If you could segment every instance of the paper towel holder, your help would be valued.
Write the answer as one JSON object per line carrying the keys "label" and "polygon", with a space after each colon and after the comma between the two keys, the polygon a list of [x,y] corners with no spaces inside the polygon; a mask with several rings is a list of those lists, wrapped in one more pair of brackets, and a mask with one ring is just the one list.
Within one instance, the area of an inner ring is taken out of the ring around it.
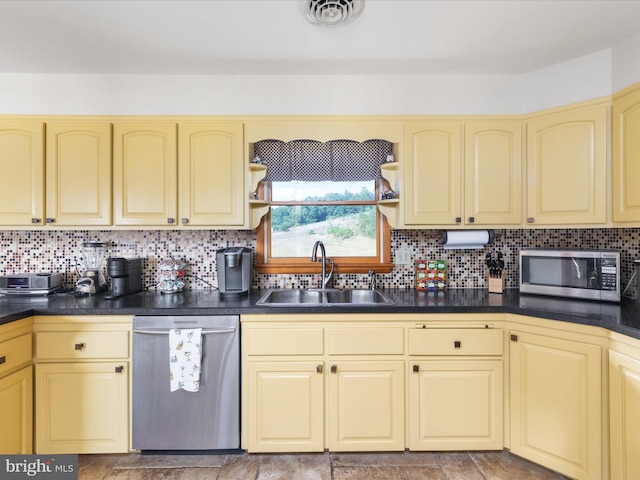
{"label": "paper towel holder", "polygon": [[[441,239],[442,245],[446,245],[449,239],[449,236],[458,236],[461,234],[465,234],[474,235],[480,233],[485,233],[486,242],[485,240],[482,245],[489,245],[493,243],[495,239],[500,237],[500,234],[495,234],[494,230],[491,229],[487,230],[455,230],[451,231],[443,230],[441,233]],[[460,248],[482,248],[478,245],[473,246],[460,246]]]}

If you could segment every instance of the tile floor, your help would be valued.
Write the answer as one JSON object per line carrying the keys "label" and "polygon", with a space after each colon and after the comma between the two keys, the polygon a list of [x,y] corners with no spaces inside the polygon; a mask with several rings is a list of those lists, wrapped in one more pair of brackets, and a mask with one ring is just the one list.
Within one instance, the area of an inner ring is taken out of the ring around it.
{"label": "tile floor", "polygon": [[359,454],[349,453],[293,454],[180,455],[80,455],[79,460],[79,480],[561,480],[566,478],[505,451],[499,452],[437,452],[371,453]]}

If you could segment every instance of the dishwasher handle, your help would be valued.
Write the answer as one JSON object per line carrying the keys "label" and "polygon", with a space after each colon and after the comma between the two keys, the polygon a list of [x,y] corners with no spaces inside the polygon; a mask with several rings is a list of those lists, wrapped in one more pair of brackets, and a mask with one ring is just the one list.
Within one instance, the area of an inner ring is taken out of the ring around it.
{"label": "dishwasher handle", "polygon": [[[164,329],[134,329],[132,333],[137,334],[168,335],[171,330]],[[203,329],[201,333],[204,335],[213,334],[232,333],[236,331],[236,327],[228,327],[230,328],[208,329]]]}

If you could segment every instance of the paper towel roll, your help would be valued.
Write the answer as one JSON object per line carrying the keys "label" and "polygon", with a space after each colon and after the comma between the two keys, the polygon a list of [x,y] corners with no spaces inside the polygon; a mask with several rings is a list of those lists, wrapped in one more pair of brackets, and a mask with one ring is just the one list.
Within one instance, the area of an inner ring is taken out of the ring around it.
{"label": "paper towel roll", "polygon": [[493,238],[493,232],[488,230],[470,230],[468,231],[447,231],[443,232],[444,249],[480,249],[484,248],[486,244],[491,242]]}

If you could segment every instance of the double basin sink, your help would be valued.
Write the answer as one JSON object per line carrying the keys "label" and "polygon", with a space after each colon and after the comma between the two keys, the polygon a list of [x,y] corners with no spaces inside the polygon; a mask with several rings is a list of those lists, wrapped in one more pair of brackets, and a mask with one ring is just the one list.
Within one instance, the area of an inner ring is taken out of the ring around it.
{"label": "double basin sink", "polygon": [[257,301],[255,305],[264,306],[302,306],[306,307],[317,306],[329,306],[333,305],[340,306],[350,305],[354,306],[373,305],[393,305],[392,301],[376,290],[352,289],[277,289],[270,290]]}

